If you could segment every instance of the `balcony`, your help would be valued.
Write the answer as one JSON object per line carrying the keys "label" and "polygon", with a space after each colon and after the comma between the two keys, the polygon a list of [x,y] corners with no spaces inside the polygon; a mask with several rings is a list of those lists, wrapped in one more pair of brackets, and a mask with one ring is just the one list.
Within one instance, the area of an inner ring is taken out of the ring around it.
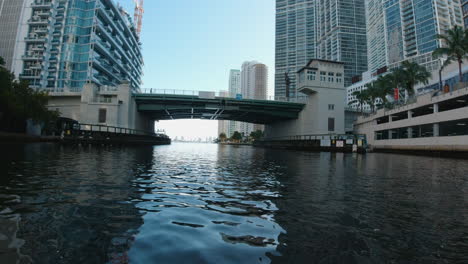
{"label": "balcony", "polygon": [[37,11],[36,13],[35,11],[33,15],[36,16],[45,17],[43,16],[48,17],[51,15],[51,12],[49,11]]}
{"label": "balcony", "polygon": [[37,0],[35,1],[31,4],[32,9],[33,8],[51,8],[52,6],[52,1],[39,0]]}
{"label": "balcony", "polygon": [[41,77],[41,71],[38,71],[28,70],[27,69],[22,72],[24,73],[19,74],[19,77],[22,79],[40,79]]}
{"label": "balcony", "polygon": [[29,42],[46,42],[47,40],[46,36],[44,36],[30,35],[25,38],[24,37],[24,41]]}
{"label": "balcony", "polygon": [[39,18],[37,17],[32,17],[32,18],[28,20],[28,24],[33,25],[45,25],[49,24],[50,20],[50,19]]}
{"label": "balcony", "polygon": [[41,54],[26,54],[22,56],[22,59],[26,61],[31,61],[31,60],[33,61],[44,60],[44,56]]}

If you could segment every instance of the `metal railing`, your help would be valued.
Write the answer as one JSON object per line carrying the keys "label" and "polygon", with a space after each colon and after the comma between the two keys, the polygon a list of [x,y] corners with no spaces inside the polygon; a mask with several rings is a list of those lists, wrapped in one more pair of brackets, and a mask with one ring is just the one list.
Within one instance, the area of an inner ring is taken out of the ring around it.
{"label": "metal railing", "polygon": [[257,97],[231,96],[229,93],[217,91],[209,91],[189,90],[167,89],[143,88],[139,90],[144,94],[148,94],[171,95],[178,95],[199,96],[204,93],[208,94],[213,97],[228,98],[238,99],[240,100],[244,99],[251,100],[260,100],[277,101],[284,102],[301,103],[305,103],[308,97],[297,97],[289,98],[282,96],[275,96]]}
{"label": "metal railing", "polygon": [[293,141],[314,140],[345,140],[349,139],[360,140],[364,140],[366,139],[366,135],[362,134],[310,134],[308,135],[297,135],[291,136],[273,137],[261,139],[261,141]]}
{"label": "metal railing", "polygon": [[167,134],[161,133],[157,133],[146,131],[126,128],[110,126],[93,124],[74,124],[73,126],[73,130],[92,132],[103,132],[119,134],[134,135],[141,135],[148,136],[161,137],[168,138]]}

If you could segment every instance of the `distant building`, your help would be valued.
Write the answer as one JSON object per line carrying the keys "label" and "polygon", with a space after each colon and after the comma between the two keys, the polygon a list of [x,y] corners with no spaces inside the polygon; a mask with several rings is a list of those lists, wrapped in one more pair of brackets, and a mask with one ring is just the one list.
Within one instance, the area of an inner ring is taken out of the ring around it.
{"label": "distant building", "polygon": [[[243,63],[242,67],[241,76],[241,87],[242,95],[243,99],[248,99],[267,100],[268,72],[267,66],[258,62],[254,61],[248,61]],[[263,130],[263,126],[249,123],[240,123],[240,132],[245,136],[249,136],[252,131],[259,130]]]}
{"label": "distant building", "polygon": [[2,38],[0,42],[0,55],[6,57],[8,67],[22,80],[27,80],[32,88],[54,91],[65,91],[80,92],[85,83],[114,86],[120,84],[125,80],[129,82],[132,89],[137,91],[140,87],[143,61],[139,41],[134,29],[134,25],[128,14],[111,0],[63,0],[59,1],[49,0],[4,0],[0,18],[0,34]]}
{"label": "distant building", "polygon": [[[241,96],[241,71],[236,69],[232,69],[230,70],[228,87],[229,94],[231,98],[236,98],[237,96]],[[228,121],[228,127],[227,134],[226,132],[227,137],[231,137],[235,131],[240,131],[240,122],[232,121]]]}
{"label": "distant building", "polygon": [[[229,137],[228,133],[230,123],[229,125],[230,120],[219,120],[218,123],[218,131],[217,135],[219,136],[222,132],[223,133],[228,137]],[[229,91],[220,91],[219,97],[230,97],[229,95]]]}

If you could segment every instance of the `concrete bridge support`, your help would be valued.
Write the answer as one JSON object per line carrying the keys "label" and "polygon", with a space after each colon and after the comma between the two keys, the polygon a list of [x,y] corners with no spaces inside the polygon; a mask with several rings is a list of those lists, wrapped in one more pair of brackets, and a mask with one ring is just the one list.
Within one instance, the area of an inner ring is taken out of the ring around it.
{"label": "concrete bridge support", "polygon": [[59,111],[62,117],[70,118],[84,124],[91,124],[111,126],[133,129],[148,131],[154,131],[154,120],[143,114],[137,111],[137,106],[130,87],[129,83],[124,83],[116,87],[103,86],[99,87],[94,84],[86,84],[81,93],[70,92],[52,93],[48,105],[49,109]]}

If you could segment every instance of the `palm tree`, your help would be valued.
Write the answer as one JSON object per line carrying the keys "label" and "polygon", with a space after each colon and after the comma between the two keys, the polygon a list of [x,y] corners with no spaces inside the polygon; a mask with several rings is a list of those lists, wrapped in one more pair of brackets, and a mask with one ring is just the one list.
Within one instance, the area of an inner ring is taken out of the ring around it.
{"label": "palm tree", "polygon": [[236,131],[234,131],[232,137],[231,135],[231,139],[237,142],[240,142],[238,141],[242,140],[242,134],[240,132]]}
{"label": "palm tree", "polygon": [[387,96],[392,94],[394,89],[391,82],[390,77],[392,76],[386,75],[384,76],[379,76],[377,80],[373,82],[375,87],[376,87],[377,91],[377,97],[381,99],[382,101],[382,105],[385,105],[388,101]]}
{"label": "palm tree", "polygon": [[414,86],[420,83],[427,84],[430,77],[431,77],[431,73],[423,66],[421,66],[415,62],[403,61],[400,68],[403,76],[402,81],[403,87],[407,92],[409,96],[413,96],[415,92],[414,90]]}
{"label": "palm tree", "polygon": [[457,61],[459,68],[459,82],[462,82],[462,67],[463,59],[467,57],[468,43],[468,32],[461,27],[455,26],[454,28],[447,31],[447,35],[443,35],[437,34],[436,37],[444,41],[446,44],[438,48],[433,52],[433,57],[436,58],[440,57],[444,55],[447,56],[447,60],[444,62],[443,66],[447,66],[453,61]]}
{"label": "palm tree", "polygon": [[223,132],[222,134],[221,132],[218,138],[221,142],[224,142],[227,138],[226,134]]}
{"label": "palm tree", "polygon": [[402,86],[402,82],[404,78],[404,73],[401,67],[399,67],[391,70],[391,72],[383,76],[382,77],[384,82],[386,82],[388,86],[389,92],[390,93],[394,92],[397,88],[398,89]]}
{"label": "palm tree", "polygon": [[366,102],[368,98],[368,94],[365,89],[361,91],[354,91],[352,94],[355,98],[356,99],[351,101],[347,104],[351,105],[357,103],[359,103],[361,114],[363,111],[363,106],[365,102]]}

